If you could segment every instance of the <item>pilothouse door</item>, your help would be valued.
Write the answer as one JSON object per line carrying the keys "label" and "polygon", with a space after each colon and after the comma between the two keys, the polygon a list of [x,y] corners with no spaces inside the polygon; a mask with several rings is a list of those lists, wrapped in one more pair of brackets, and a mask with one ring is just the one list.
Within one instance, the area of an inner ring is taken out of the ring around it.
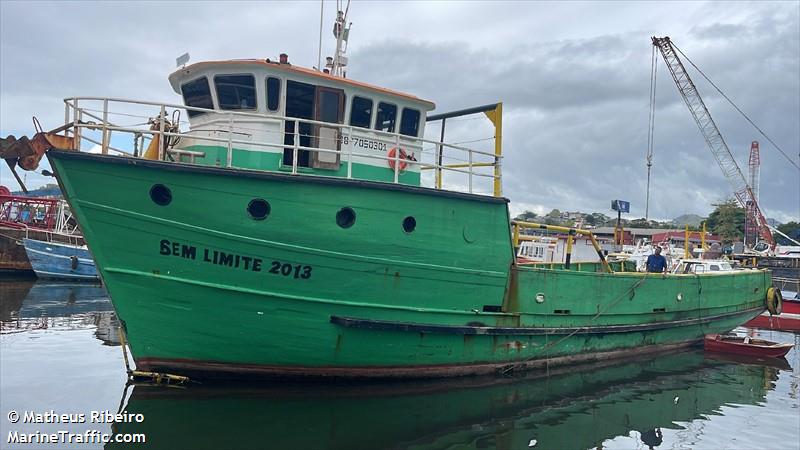
{"label": "pilothouse door", "polygon": [[[314,147],[321,149],[336,151],[336,153],[330,152],[315,152],[312,156],[312,167],[326,169],[338,170],[340,165],[341,135],[339,127],[320,125],[315,125],[315,142]],[[335,124],[342,124],[344,115],[344,94],[342,90],[323,87],[318,86],[316,90],[315,109],[315,121]]]}

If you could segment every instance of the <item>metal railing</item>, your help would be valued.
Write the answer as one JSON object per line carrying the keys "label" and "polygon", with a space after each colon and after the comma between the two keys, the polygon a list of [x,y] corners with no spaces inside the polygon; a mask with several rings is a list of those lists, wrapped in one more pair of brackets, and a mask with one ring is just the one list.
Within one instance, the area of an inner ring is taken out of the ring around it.
{"label": "metal railing", "polygon": [[800,292],[800,279],[784,277],[772,277],[773,285],[777,287],[782,290],[791,290],[795,292]]}
{"label": "metal railing", "polygon": [[511,222],[512,228],[513,246],[515,250],[515,255],[521,239],[520,231],[522,228],[546,230],[547,231],[565,233],[567,234],[567,242],[564,267],[566,269],[570,269],[573,243],[575,235],[580,234],[589,238],[598,256],[604,270],[608,273],[614,273],[607,261],[598,242],[592,232],[587,230],[522,221],[515,220]]}
{"label": "metal railing", "polygon": [[[407,171],[435,170],[438,175],[443,171],[458,173],[467,178],[466,192],[475,193],[475,177],[492,179],[495,186],[501,182],[501,157],[494,153],[433,140],[342,124],[253,112],[225,111],[119,98],[99,97],[74,97],[65,99],[65,126],[70,125],[75,141],[75,149],[80,150],[83,140],[100,147],[101,154],[112,152],[132,157],[144,158],[146,140],[157,141],[157,160],[186,156],[192,164],[196,159],[206,157],[205,153],[178,146],[180,139],[185,138],[226,149],[225,167],[255,169],[251,167],[237,167],[234,163],[233,152],[267,152],[283,154],[286,149],[292,149],[292,165],[281,167],[295,175],[308,175],[299,164],[300,151],[307,151],[337,155],[337,163],[346,167],[346,178],[353,179],[353,160],[384,160],[393,172],[392,183],[401,183],[400,175]],[[354,139],[366,134],[376,139],[365,139],[379,144],[380,153],[356,151]],[[196,125],[185,132],[180,131],[181,126],[189,126],[175,114],[183,110],[208,114],[194,121]],[[320,145],[326,138],[319,135],[320,128],[336,129],[336,149],[324,148]],[[133,149],[120,148],[117,144],[111,146],[112,136],[120,133],[133,135]],[[116,122],[116,118],[144,119],[142,122],[126,125]],[[147,108],[149,112],[133,113],[116,110],[111,106],[130,109]],[[306,124],[318,133],[300,133],[301,124]],[[311,139],[312,145],[316,140],[318,147],[300,145],[301,138]],[[430,188],[443,189],[440,175]],[[99,139],[88,136],[89,132],[100,132]],[[493,173],[485,173],[479,169],[493,167]],[[260,136],[267,136],[266,140],[245,139]],[[448,157],[443,161],[443,150],[448,149]],[[325,175],[324,171],[318,169],[313,175]],[[405,149],[415,149],[404,157]]]}

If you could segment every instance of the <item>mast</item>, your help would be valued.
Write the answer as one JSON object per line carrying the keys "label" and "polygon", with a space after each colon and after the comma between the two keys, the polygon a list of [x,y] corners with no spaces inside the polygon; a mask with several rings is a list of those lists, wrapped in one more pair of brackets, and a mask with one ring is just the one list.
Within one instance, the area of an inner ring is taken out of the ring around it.
{"label": "mast", "polygon": [[323,22],[324,6],[324,0],[320,0],[320,24],[319,35],[318,58],[318,63],[316,67],[317,71],[322,71],[321,65],[322,45]]}
{"label": "mast", "polygon": [[347,66],[348,60],[345,55],[347,48],[347,44],[350,28],[352,24],[347,22],[349,10],[350,0],[347,0],[347,4],[342,11],[342,6],[340,1],[337,2],[337,16],[334,24],[333,33],[337,41],[334,57],[326,57],[326,67],[332,75],[340,77],[346,78],[346,74],[345,67]]}

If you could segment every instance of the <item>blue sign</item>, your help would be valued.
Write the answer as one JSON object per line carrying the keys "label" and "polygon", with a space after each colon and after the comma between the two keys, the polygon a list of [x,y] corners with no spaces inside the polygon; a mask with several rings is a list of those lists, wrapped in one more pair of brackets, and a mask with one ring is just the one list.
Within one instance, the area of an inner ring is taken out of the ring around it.
{"label": "blue sign", "polygon": [[618,200],[613,200],[612,203],[612,210],[621,212],[622,213],[629,213],[630,206],[630,202],[626,201]]}

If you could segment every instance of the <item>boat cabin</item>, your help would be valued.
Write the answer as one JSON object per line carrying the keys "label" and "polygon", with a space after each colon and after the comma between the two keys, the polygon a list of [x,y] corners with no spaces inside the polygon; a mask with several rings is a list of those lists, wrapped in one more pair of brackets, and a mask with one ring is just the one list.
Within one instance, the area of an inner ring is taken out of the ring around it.
{"label": "boat cabin", "polygon": [[[174,91],[182,96],[188,116],[190,131],[181,133],[180,141],[173,146],[174,157],[184,162],[262,170],[289,171],[419,185],[420,165],[414,163],[421,151],[426,116],[435,106],[432,102],[409,95],[313,70],[291,65],[284,54],[279,62],[261,59],[201,62],[181,68],[170,75],[169,79]],[[399,167],[397,179],[394,171],[395,162]]]}

